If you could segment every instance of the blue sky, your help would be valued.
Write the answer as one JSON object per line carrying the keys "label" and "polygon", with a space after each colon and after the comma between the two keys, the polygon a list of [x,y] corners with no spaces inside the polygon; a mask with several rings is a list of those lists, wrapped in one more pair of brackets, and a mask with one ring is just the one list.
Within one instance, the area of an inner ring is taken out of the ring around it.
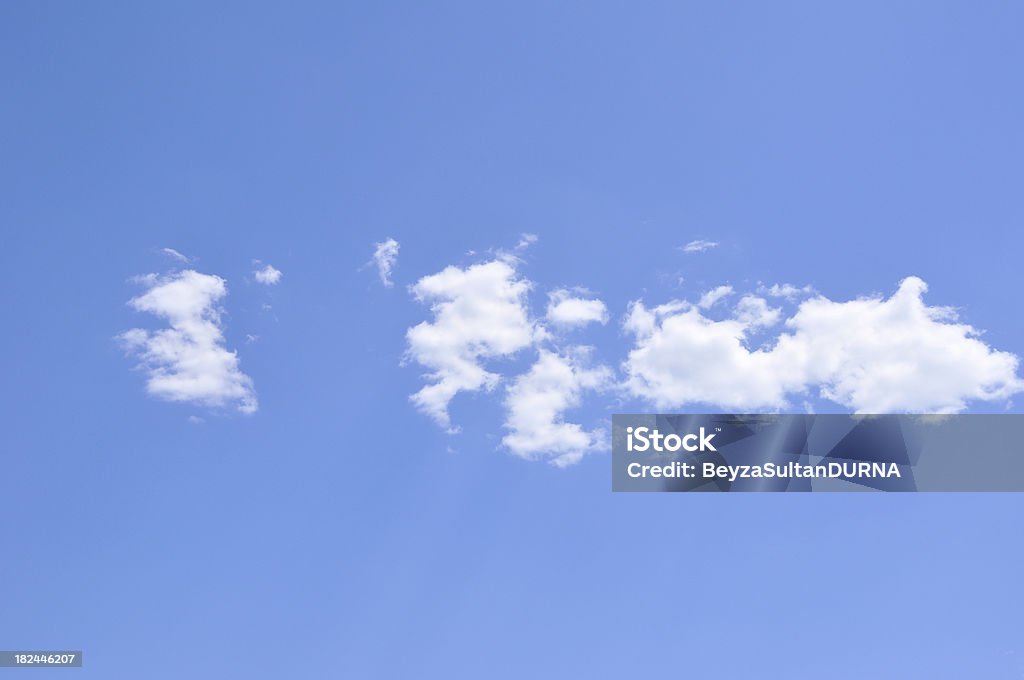
{"label": "blue sky", "polygon": [[[711,677],[1021,677],[1020,499],[1012,495],[612,495],[607,453],[595,449],[567,468],[521,459],[503,446],[506,388],[536,360],[535,344],[481,363],[501,378],[494,391],[462,392],[449,403],[455,436],[409,401],[427,382],[406,338],[407,329],[436,318],[408,289],[448,266],[467,268],[513,251],[524,232],[539,237],[515,260],[516,280],[529,282],[528,321],[542,325],[548,292],[582,286],[606,305],[609,319],[562,336],[549,347],[588,345],[620,382],[637,339],[622,327],[632,302],[658,306],[729,284],[735,300],[770,284],[808,285],[832,302],[893,294],[908,275],[928,282],[925,305],[954,308],[991,351],[1024,354],[1024,325],[1019,310],[1024,99],[1017,87],[1022,9],[1012,3],[686,4],[354,4],[252,5],[11,2],[0,8],[3,267],[0,288],[4,310],[0,506],[5,549],[0,554],[0,647],[84,649],[83,677],[605,677],[681,671]],[[219,328],[259,401],[256,412],[147,395],[147,373],[117,338],[134,327],[154,332],[167,324],[127,303],[148,290],[132,277],[185,269],[224,279]],[[654,410],[647,400],[616,388],[586,393],[565,418],[593,430],[615,410]],[[401,244],[388,288],[369,262],[375,245],[390,236]],[[969,402],[970,411],[1021,412],[1019,396]],[[843,410],[813,386],[788,407]],[[284,273],[275,285],[260,284],[252,272],[268,263]],[[680,250],[695,239],[719,244],[700,254]],[[731,307],[719,306],[707,317],[727,321]]]}

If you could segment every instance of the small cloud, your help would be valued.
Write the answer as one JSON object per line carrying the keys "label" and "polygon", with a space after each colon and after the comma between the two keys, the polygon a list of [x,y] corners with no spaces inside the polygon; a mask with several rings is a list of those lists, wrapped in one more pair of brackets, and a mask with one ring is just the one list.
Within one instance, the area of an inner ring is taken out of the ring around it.
{"label": "small cloud", "polygon": [[769,307],[765,299],[752,295],[746,295],[737,303],[735,311],[735,319],[751,329],[771,327],[778,322],[782,309]]}
{"label": "small cloud", "polygon": [[400,246],[399,242],[392,238],[387,238],[386,240],[375,244],[375,250],[373,254],[371,262],[375,264],[378,270],[379,276],[382,283],[385,287],[391,287],[393,284],[391,280],[391,274],[399,253]]}
{"label": "small cloud", "polygon": [[538,238],[537,234],[527,233],[522,233],[519,241],[515,248],[516,251],[520,251],[524,250],[533,244],[537,242]]}
{"label": "small cloud", "polygon": [[148,313],[167,321],[168,327],[155,331],[135,328],[120,334],[119,339],[127,351],[140,359],[140,367],[147,372],[147,391],[155,397],[170,401],[191,403],[209,407],[235,406],[242,413],[254,413],[259,407],[251,378],[242,371],[237,353],[226,348],[218,302],[227,295],[226,282],[219,276],[184,270],[154,281],[145,293],[130,300],[129,305],[137,311]]}
{"label": "small cloud", "polygon": [[[283,276],[282,272],[271,265],[267,263],[264,267],[254,270],[253,275],[257,282],[266,285],[275,285],[280,281]],[[255,264],[261,264],[258,259]]]}
{"label": "small cloud", "polygon": [[760,286],[758,290],[762,293],[774,297],[780,297],[789,300],[793,300],[799,297],[813,294],[817,291],[810,285],[798,287],[788,283],[783,284],[774,284],[770,287]]}
{"label": "small cloud", "polygon": [[258,341],[259,340],[259,336],[254,334],[247,334],[246,337],[246,343],[248,344],[252,344]]}
{"label": "small cloud", "polygon": [[146,286],[151,286],[159,279],[159,275],[155,273],[149,273],[142,275],[135,275],[128,278],[129,282]]}
{"label": "small cloud", "polygon": [[191,415],[187,418],[187,422],[191,424],[198,425],[205,423],[205,419],[201,417],[195,415]]}
{"label": "small cloud", "polygon": [[568,290],[561,289],[553,292],[549,296],[549,302],[546,314],[546,318],[556,326],[569,327],[583,326],[593,322],[604,324],[608,322],[608,313],[606,305],[601,300],[576,297]]}
{"label": "small cloud", "polygon": [[706,292],[702,296],[696,305],[703,309],[708,309],[721,300],[733,293],[733,288],[727,285],[723,285]]}
{"label": "small cloud", "polygon": [[718,247],[720,243],[708,240],[698,239],[699,240],[694,240],[686,244],[681,248],[683,252],[688,254],[699,253]]}
{"label": "small cloud", "polygon": [[180,252],[172,248],[163,247],[160,252],[165,255],[183,263],[187,263],[191,260],[189,258]]}

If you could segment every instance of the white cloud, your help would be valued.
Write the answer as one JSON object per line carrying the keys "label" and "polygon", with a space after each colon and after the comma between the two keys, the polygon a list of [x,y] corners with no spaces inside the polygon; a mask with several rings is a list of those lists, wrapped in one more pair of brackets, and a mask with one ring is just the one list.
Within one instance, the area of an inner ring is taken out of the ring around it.
{"label": "white cloud", "polygon": [[399,242],[392,238],[387,238],[386,240],[375,244],[375,249],[372,258],[372,262],[376,265],[381,282],[386,287],[391,287],[393,284],[391,280],[391,274],[398,256],[400,247]]}
{"label": "white cloud", "polygon": [[697,304],[701,309],[707,309],[711,307],[717,302],[733,293],[733,288],[727,285],[723,285],[706,292],[701,297]]}
{"label": "white cloud", "polygon": [[1017,376],[1018,358],[1012,354],[992,349],[981,340],[978,330],[958,322],[956,312],[948,307],[928,307],[922,299],[928,285],[918,277],[908,277],[888,300],[873,297],[839,304],[821,297],[805,301],[787,325],[793,329],[792,347],[781,346],[782,351],[801,357],[810,382],[821,385],[822,396],[860,412],[892,412],[951,413],[963,410],[971,400],[1000,400],[1024,389],[1024,384]]}
{"label": "white cloud", "polygon": [[549,294],[549,302],[546,314],[547,320],[553,324],[564,327],[576,327],[586,325],[593,322],[604,324],[608,322],[608,312],[604,303],[598,299],[590,299],[574,296],[572,292],[564,289],[559,289]]}
{"label": "white cloud", "polygon": [[699,253],[718,247],[719,243],[708,240],[699,239],[691,241],[683,246],[682,247],[683,252],[688,254]]}
{"label": "white cloud", "polygon": [[125,347],[139,358],[148,375],[147,390],[153,396],[170,401],[189,402],[211,407],[233,406],[243,413],[256,412],[258,405],[251,378],[240,370],[237,354],[226,349],[217,302],[227,294],[226,282],[220,277],[187,270],[152,281],[151,287],[143,294],[129,301],[130,306],[139,311],[151,313],[167,321],[170,327],[151,332],[137,327],[118,336]]}
{"label": "white cloud", "polygon": [[[275,285],[281,280],[283,273],[268,263],[264,267],[254,270],[253,275],[257,282],[266,285]],[[261,264],[257,260],[255,264]]]}
{"label": "white cloud", "polygon": [[[511,356],[526,348],[537,347],[538,358],[531,368],[511,381],[505,396],[507,434],[502,443],[514,455],[533,460],[546,459],[561,467],[573,463],[602,443],[602,434],[563,420],[564,412],[579,405],[583,391],[601,389],[612,381],[612,372],[605,366],[590,367],[589,348],[573,347],[561,351],[543,347],[554,339],[529,313],[526,296],[533,284],[519,276],[516,267],[520,260],[508,255],[463,269],[454,266],[422,279],[410,290],[419,301],[430,303],[434,318],[409,329],[407,357],[429,368],[430,383],[410,397],[416,406],[450,432],[454,432],[448,409],[451,399],[461,391],[492,390],[504,377],[485,368],[486,360]],[[551,294],[552,321],[568,326],[594,321],[607,322],[607,310],[600,300],[577,298],[565,289]]]}
{"label": "white cloud", "polygon": [[764,299],[753,295],[746,295],[740,299],[735,308],[735,318],[749,328],[770,327],[777,323],[781,315],[781,309],[770,307]]}
{"label": "white cloud", "polygon": [[629,354],[624,367],[627,374],[625,386],[633,394],[651,402],[659,409],[667,410],[694,403],[711,403],[741,410],[775,407],[783,403],[786,390],[800,387],[799,383],[780,384],[780,376],[770,357],[761,351],[751,352],[743,345],[748,327],[738,320],[714,321],[703,316],[699,309],[682,302],[676,302],[649,309],[640,302],[631,304],[624,327],[636,336],[636,346]]}
{"label": "white cloud", "polygon": [[588,452],[602,447],[605,439],[604,431],[587,431],[578,424],[565,422],[563,418],[564,411],[580,406],[582,391],[602,389],[611,382],[612,372],[605,366],[588,367],[590,348],[573,347],[560,354],[544,349],[539,350],[538,359],[528,371],[515,379],[508,389],[505,401],[507,412],[505,427],[510,431],[501,441],[514,455],[530,460],[548,460],[560,468],[577,462]]}
{"label": "white cloud", "polygon": [[815,294],[815,289],[809,285],[799,287],[786,283],[784,284],[774,284],[769,287],[760,286],[759,291],[772,297],[781,297],[790,300],[805,296]]}
{"label": "white cloud", "polygon": [[189,262],[189,258],[180,252],[172,248],[165,247],[161,249],[161,253],[176,260],[180,262],[185,263]]}
{"label": "white cloud", "polygon": [[410,290],[418,301],[430,304],[434,322],[422,322],[407,331],[407,356],[429,369],[430,383],[411,396],[414,405],[443,426],[452,430],[448,409],[449,402],[460,391],[492,390],[500,380],[500,375],[484,370],[482,360],[510,356],[534,342],[535,328],[528,315],[525,298],[531,284],[518,276],[512,260],[497,259],[463,269],[451,265],[439,273],[421,278]]}
{"label": "white cloud", "polygon": [[738,308],[736,318],[719,321],[707,320],[698,310],[678,302],[648,310],[641,302],[633,303],[624,327],[636,336],[636,344],[625,362],[627,390],[665,410],[699,402],[736,410],[781,409],[788,406],[790,397],[813,393],[861,413],[907,412],[944,413],[961,411],[971,400],[1002,400],[1024,389],[1024,383],[1017,376],[1018,357],[987,347],[973,327],[958,322],[952,309],[926,306],[922,297],[928,286],[917,277],[906,278],[891,298],[865,298],[839,303],[820,297],[804,301],[770,349],[749,350],[746,345],[747,335],[753,328],[775,322],[778,312],[750,298]]}
{"label": "white cloud", "polygon": [[[606,435],[565,420],[567,412],[580,407],[587,392],[611,390],[641,398],[663,412],[698,405],[738,411],[778,410],[795,407],[810,411],[814,398],[832,401],[855,412],[902,412],[943,413],[963,410],[971,401],[1007,400],[1024,387],[1017,375],[1017,356],[988,347],[975,329],[958,321],[953,310],[924,304],[925,282],[913,277],[904,280],[894,295],[835,302],[820,296],[800,301],[788,318],[767,300],[813,295],[813,288],[779,284],[740,296],[729,307],[719,302],[737,292],[725,285],[704,293],[696,304],[681,299],[650,308],[638,300],[630,305],[624,327],[635,340],[618,377],[606,367],[591,361],[592,348],[559,346],[560,336],[544,327],[563,328],[608,320],[608,308],[583,288],[551,291],[543,317],[531,315],[526,298],[533,285],[516,271],[522,263],[514,254],[500,254],[493,260],[463,268],[453,266],[421,279],[410,290],[416,299],[429,305],[434,318],[408,329],[406,358],[427,367],[426,385],[410,397],[417,408],[454,433],[448,406],[459,392],[491,391],[506,378],[492,364],[532,347],[538,359],[522,374],[507,377],[503,447],[519,457],[567,466],[601,445]],[[715,319],[704,316],[716,308]]]}
{"label": "white cloud", "polygon": [[536,234],[528,233],[522,233],[515,249],[519,251],[524,250],[538,241],[538,237]]}

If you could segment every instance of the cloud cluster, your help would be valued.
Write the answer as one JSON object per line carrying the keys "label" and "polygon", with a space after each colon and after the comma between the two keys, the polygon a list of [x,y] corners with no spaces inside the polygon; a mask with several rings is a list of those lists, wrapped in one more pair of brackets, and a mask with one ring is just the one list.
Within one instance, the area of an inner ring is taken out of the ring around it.
{"label": "cloud cluster", "polygon": [[788,408],[793,397],[819,396],[859,413],[911,412],[948,413],[962,411],[971,400],[1000,400],[1024,389],[1017,375],[1018,358],[987,346],[973,327],[959,322],[953,309],[929,306],[922,300],[927,287],[921,279],[909,276],[889,299],[877,297],[836,302],[820,296],[803,301],[770,347],[753,349],[747,345],[753,331],[777,323],[782,310],[770,308],[762,298],[745,296],[728,319],[712,320],[684,301],[649,309],[640,301],[632,303],[624,327],[636,340],[624,364],[626,390],[662,409],[677,409],[696,404],[709,404],[732,410],[774,410]]}
{"label": "cloud cluster", "polygon": [[649,308],[640,299],[630,303],[622,326],[632,341],[619,375],[595,360],[595,348],[567,343],[564,335],[588,324],[608,322],[607,305],[583,289],[557,289],[550,293],[544,316],[533,318],[526,299],[533,285],[518,273],[519,258],[508,255],[464,268],[449,267],[416,283],[410,290],[419,301],[429,304],[434,318],[409,329],[407,357],[428,368],[428,383],[411,397],[418,408],[452,431],[448,405],[460,391],[492,390],[506,377],[485,367],[489,360],[511,356],[532,347],[537,359],[523,374],[507,377],[503,403],[506,410],[504,446],[516,456],[567,465],[602,445],[602,435],[564,420],[565,413],[581,406],[586,392],[613,392],[665,411],[699,406],[742,412],[782,410],[814,398],[828,400],[854,412],[952,413],[965,409],[970,402],[1006,399],[1024,388],[1017,375],[1018,357],[986,346],[976,329],[959,321],[954,310],[925,304],[926,283],[915,277],[906,278],[892,296],[833,301],[814,293],[810,286],[775,285],[757,290],[789,305],[790,315],[757,294],[738,294],[728,284],[708,290],[694,303],[680,299]]}
{"label": "cloud cluster", "polygon": [[552,325],[551,330],[530,314],[526,296],[533,285],[518,274],[519,260],[512,256],[500,256],[493,260],[464,268],[452,267],[421,279],[410,289],[417,300],[429,304],[434,318],[407,330],[407,357],[428,368],[428,384],[410,397],[414,404],[442,426],[454,432],[447,406],[458,393],[495,389],[504,377],[485,368],[486,361],[511,357],[529,348],[538,352],[535,364],[506,385],[504,403],[507,412],[503,445],[515,455],[528,459],[546,459],[557,465],[567,465],[580,459],[584,454],[603,445],[603,436],[563,419],[566,411],[580,406],[583,392],[603,389],[613,380],[610,368],[590,363],[591,348],[578,345],[561,346],[560,333],[593,322],[606,323],[608,312],[603,302],[592,297],[577,297],[565,289],[552,292],[545,319]]}
{"label": "cloud cluster", "polygon": [[142,367],[147,373],[147,391],[153,396],[170,401],[189,402],[211,407],[233,407],[244,414],[256,412],[258,405],[251,378],[241,371],[237,354],[226,349],[217,302],[227,295],[226,281],[217,276],[186,270],[163,277],[151,276],[139,279],[150,287],[146,292],[130,300],[129,305],[137,311],[150,313],[166,321],[170,327],[155,331],[135,328],[121,334],[119,338],[127,350],[139,357]]}
{"label": "cloud cluster", "polygon": [[[426,368],[425,385],[410,397],[415,407],[452,433],[457,431],[448,409],[459,393],[500,391],[505,413],[502,446],[518,457],[566,466],[606,446],[606,432],[566,420],[570,412],[583,406],[588,395],[609,393],[664,411],[701,407],[738,412],[778,411],[821,398],[858,413],[955,413],[975,402],[1006,400],[1024,390],[1017,356],[986,345],[978,330],[960,320],[955,310],[925,303],[926,283],[915,276],[904,279],[893,294],[834,302],[807,286],[758,284],[757,293],[744,293],[724,284],[689,300],[673,300],[650,308],[640,299],[629,304],[621,324],[629,344],[618,372],[603,364],[598,351],[575,340],[583,327],[610,321],[606,304],[584,288],[558,288],[547,293],[547,305],[535,315],[528,300],[536,285],[520,274],[521,252],[537,239],[524,233],[513,253],[499,251],[488,260],[464,267],[450,266],[418,280],[409,290],[415,299],[429,308],[431,318],[407,329],[405,359]],[[131,329],[118,337],[147,373],[147,392],[159,398],[253,413],[258,406],[251,378],[241,371],[237,354],[226,348],[218,303],[228,294],[224,279],[187,269],[163,276],[153,274],[134,278],[146,291],[128,302],[134,309],[156,315],[168,323],[160,330]],[[374,259],[383,283],[389,287],[399,245],[391,238],[375,245]],[[281,271],[257,261],[254,279],[269,286],[281,281]],[[501,368],[529,352],[533,363],[514,375]],[[698,253],[717,244],[697,240],[685,248]],[[186,258],[175,251],[165,254],[183,262]]]}

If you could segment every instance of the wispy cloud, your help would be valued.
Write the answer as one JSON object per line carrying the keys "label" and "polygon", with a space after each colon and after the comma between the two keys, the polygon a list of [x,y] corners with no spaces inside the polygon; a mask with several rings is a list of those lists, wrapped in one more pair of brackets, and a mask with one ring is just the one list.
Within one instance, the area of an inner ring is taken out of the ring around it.
{"label": "wispy cloud", "polygon": [[815,292],[814,288],[809,285],[798,287],[788,283],[782,284],[774,284],[770,286],[760,286],[758,290],[762,293],[774,297],[780,297],[788,300],[792,300],[814,294]]}
{"label": "wispy cloud", "polygon": [[706,292],[702,295],[697,304],[701,309],[708,309],[724,298],[731,295],[734,291],[732,287],[727,285],[722,285]]}
{"label": "wispy cloud", "polygon": [[165,247],[161,249],[161,253],[177,261],[184,263],[188,263],[190,260],[187,256],[176,250],[169,247]]}
{"label": "wispy cloud", "polygon": [[531,233],[522,233],[515,249],[519,251],[525,250],[538,241],[538,235]]}
{"label": "wispy cloud", "polygon": [[389,237],[384,241],[375,244],[375,249],[371,261],[377,268],[381,282],[386,287],[392,287],[391,274],[398,257],[400,246],[399,242],[394,239]]}
{"label": "wispy cloud", "polygon": [[244,414],[256,412],[258,405],[251,378],[241,371],[237,354],[225,348],[221,316],[216,303],[227,295],[226,283],[222,277],[186,270],[153,280],[145,293],[130,300],[129,305],[137,311],[149,313],[168,321],[169,327],[155,331],[135,328],[121,334],[119,338],[128,351],[138,357],[147,375],[147,391],[155,397],[176,402],[188,402],[210,407],[233,407]]}
{"label": "wispy cloud", "polygon": [[706,251],[718,247],[719,243],[714,241],[700,239],[691,241],[683,246],[681,248],[683,252],[688,254],[705,252]]}
{"label": "wispy cloud", "polygon": [[[269,264],[264,265],[266,266],[260,267],[253,271],[253,275],[256,281],[265,285],[275,285],[283,278],[283,273]],[[254,263],[258,265],[262,263],[258,260]]]}

